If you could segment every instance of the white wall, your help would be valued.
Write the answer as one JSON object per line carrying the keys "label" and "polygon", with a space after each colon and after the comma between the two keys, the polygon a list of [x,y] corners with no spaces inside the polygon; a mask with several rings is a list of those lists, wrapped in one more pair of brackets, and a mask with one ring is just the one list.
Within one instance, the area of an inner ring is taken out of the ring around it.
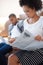
{"label": "white wall", "polygon": [[23,13],[22,8],[20,8],[19,4],[19,0],[0,0],[0,16],[8,16],[9,14],[14,13],[18,16],[18,15]]}
{"label": "white wall", "polygon": [[[20,8],[19,4],[19,0],[0,0],[0,16],[7,16],[12,13],[15,13],[18,17],[20,13],[21,15],[23,13],[22,8]],[[43,1],[43,0],[42,0],[42,1]]]}

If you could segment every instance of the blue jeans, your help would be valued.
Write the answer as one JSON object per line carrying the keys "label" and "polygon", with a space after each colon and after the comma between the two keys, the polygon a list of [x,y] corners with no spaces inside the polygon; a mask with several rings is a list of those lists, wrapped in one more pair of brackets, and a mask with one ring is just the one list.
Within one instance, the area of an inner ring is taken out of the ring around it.
{"label": "blue jeans", "polygon": [[1,54],[0,55],[0,65],[7,65],[7,60],[5,56]]}
{"label": "blue jeans", "polygon": [[3,56],[4,55],[10,52],[11,50],[12,52],[12,46],[9,45],[5,43],[1,43],[0,46],[0,52]]}

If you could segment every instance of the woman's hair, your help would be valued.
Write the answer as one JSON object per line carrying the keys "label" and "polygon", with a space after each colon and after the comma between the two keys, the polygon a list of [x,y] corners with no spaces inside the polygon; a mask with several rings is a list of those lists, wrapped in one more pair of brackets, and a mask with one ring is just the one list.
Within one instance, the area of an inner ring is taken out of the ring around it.
{"label": "woman's hair", "polygon": [[34,7],[36,11],[43,9],[42,8],[42,1],[40,0],[19,0],[20,5],[21,7],[25,5],[33,9]]}

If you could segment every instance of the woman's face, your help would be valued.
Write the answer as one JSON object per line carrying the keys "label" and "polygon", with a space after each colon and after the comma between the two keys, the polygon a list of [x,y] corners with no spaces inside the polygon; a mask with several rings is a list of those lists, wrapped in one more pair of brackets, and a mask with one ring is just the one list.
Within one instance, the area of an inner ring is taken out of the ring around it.
{"label": "woman's face", "polygon": [[25,5],[22,7],[24,11],[29,18],[33,18],[36,13],[35,9],[33,7],[33,9]]}

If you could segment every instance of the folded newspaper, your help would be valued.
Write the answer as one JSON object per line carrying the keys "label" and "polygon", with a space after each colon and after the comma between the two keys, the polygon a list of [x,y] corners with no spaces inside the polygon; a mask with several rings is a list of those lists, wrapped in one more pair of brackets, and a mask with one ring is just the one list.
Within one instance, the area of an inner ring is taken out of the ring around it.
{"label": "folded newspaper", "polygon": [[29,50],[27,51],[31,50],[35,50],[41,48],[43,48],[43,41],[39,41],[35,40],[32,34],[26,30],[26,31],[23,32],[20,36],[21,37],[18,37],[14,43],[11,44],[7,41],[9,40],[7,40],[2,37],[0,37],[0,43],[6,42],[4,43],[11,45],[12,47],[16,47],[23,50]]}
{"label": "folded newspaper", "polygon": [[41,48],[43,48],[43,41],[39,41],[35,40],[32,34],[26,30],[27,31],[25,31],[20,35],[21,36],[17,38],[15,42],[11,44],[11,46],[16,47],[23,50],[29,50],[27,51],[31,50],[35,50]]}

